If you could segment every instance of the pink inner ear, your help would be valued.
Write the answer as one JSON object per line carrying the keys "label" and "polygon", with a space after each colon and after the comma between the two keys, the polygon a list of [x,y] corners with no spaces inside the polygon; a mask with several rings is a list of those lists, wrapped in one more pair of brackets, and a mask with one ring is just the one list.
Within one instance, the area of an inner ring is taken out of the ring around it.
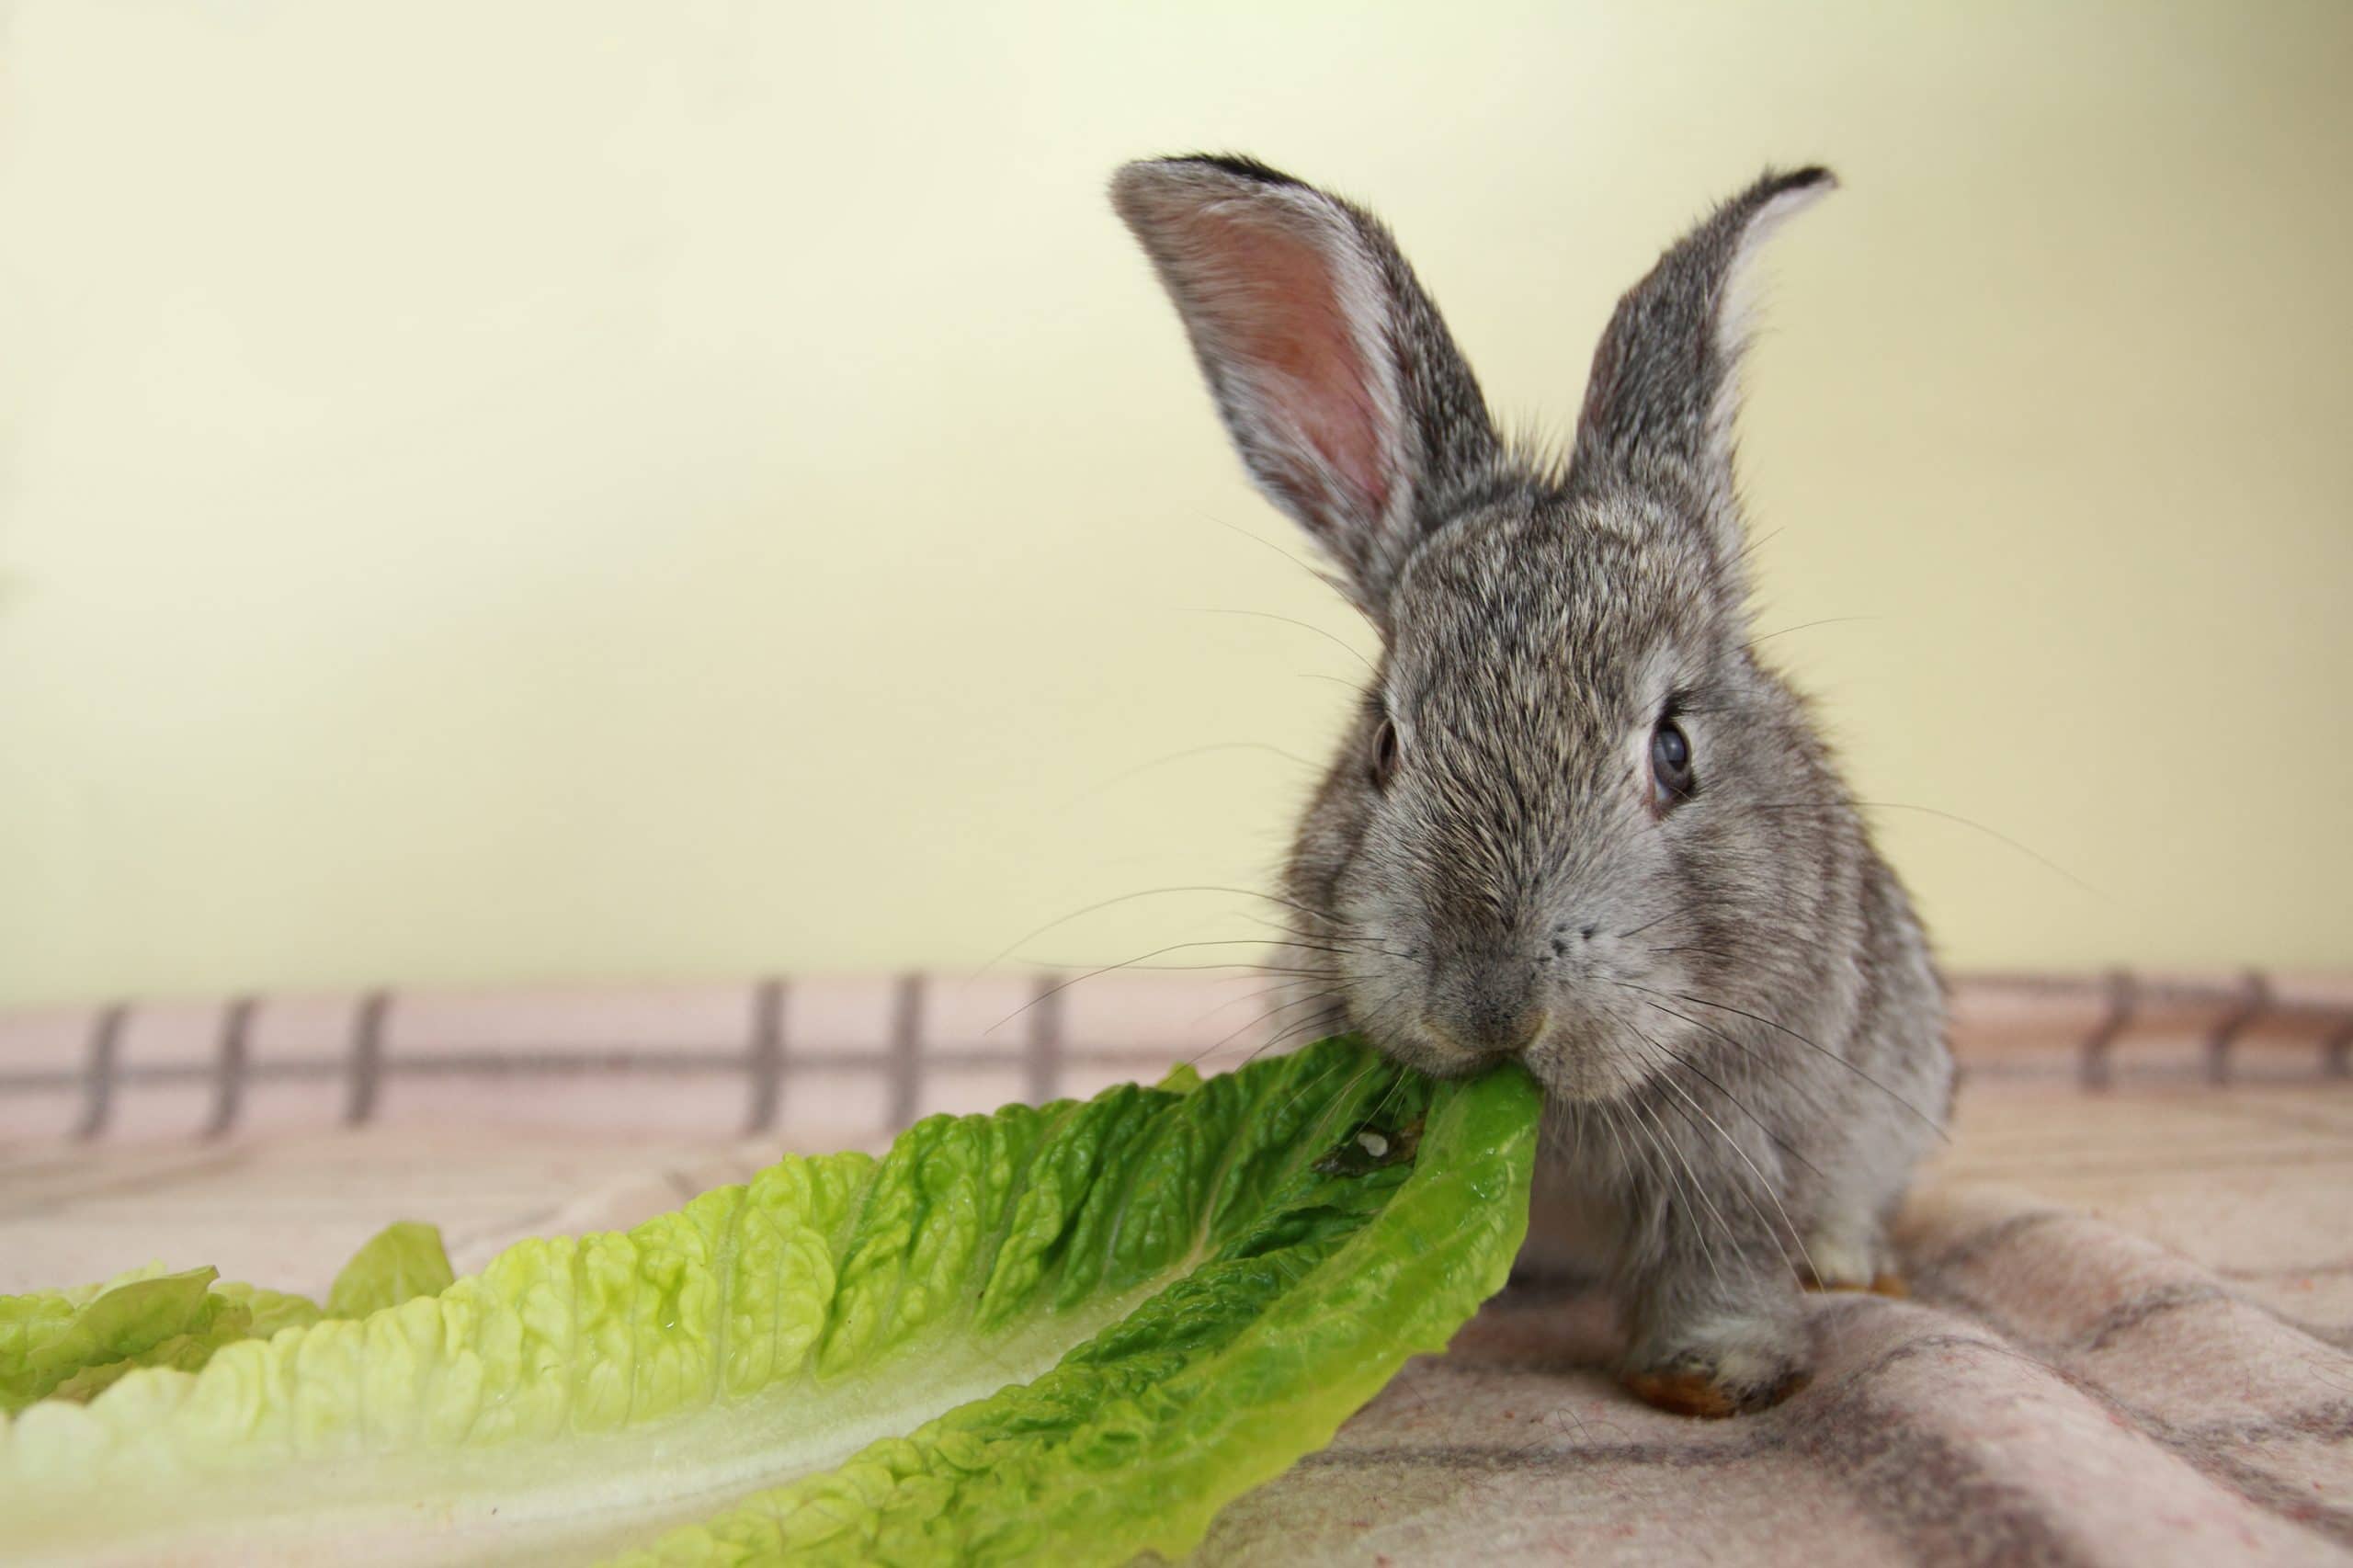
{"label": "pink inner ear", "polygon": [[[1365,523],[1380,517],[1388,504],[1390,482],[1370,369],[1349,321],[1335,267],[1317,247],[1283,228],[1224,212],[1199,216],[1202,253],[1215,258],[1215,276],[1202,303],[1215,324],[1231,369],[1245,380],[1272,422],[1291,426],[1292,442],[1313,452],[1347,490],[1343,501],[1357,510],[1355,518],[1326,520]],[[1312,514],[1322,511],[1326,487],[1320,474],[1299,473],[1289,485]]]}

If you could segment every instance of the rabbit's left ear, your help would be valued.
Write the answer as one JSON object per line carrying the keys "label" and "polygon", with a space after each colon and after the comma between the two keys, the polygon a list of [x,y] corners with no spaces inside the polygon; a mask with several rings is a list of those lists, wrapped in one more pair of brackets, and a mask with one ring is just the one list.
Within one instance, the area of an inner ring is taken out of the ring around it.
{"label": "rabbit's left ear", "polygon": [[1704,512],[1722,562],[1731,562],[1744,548],[1733,483],[1733,426],[1739,400],[1738,367],[1749,334],[1753,261],[1763,242],[1780,223],[1836,187],[1828,169],[1812,167],[1766,176],[1721,207],[1664,255],[1649,275],[1621,299],[1597,350],[1577,431],[1571,474],[1577,483],[1689,486]]}
{"label": "rabbit's left ear", "polygon": [[1258,488],[1299,522],[1344,569],[1350,596],[1385,630],[1391,586],[1415,543],[1445,517],[1449,498],[1486,476],[1500,450],[1476,381],[1385,229],[1356,207],[1248,159],[1202,156],[1135,162],[1119,170],[1110,188],[1115,207],[1148,253],[1179,312],[1230,436]]}

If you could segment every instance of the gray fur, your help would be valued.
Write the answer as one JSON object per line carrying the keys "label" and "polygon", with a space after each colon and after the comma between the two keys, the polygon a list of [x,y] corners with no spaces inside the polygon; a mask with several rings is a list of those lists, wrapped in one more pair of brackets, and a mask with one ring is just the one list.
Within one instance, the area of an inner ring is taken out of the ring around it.
{"label": "gray fur", "polygon": [[[1176,300],[1221,410],[1254,478],[1330,552],[1384,640],[1376,682],[1300,827],[1286,881],[1297,913],[1285,962],[1314,976],[1297,995],[1304,1033],[1356,1028],[1396,1058],[1440,1074],[1466,1074],[1516,1051],[1544,1085],[1549,1108],[1532,1254],[1571,1251],[1607,1270],[1628,1318],[1627,1373],[1639,1389],[1673,1378],[1723,1409],[1758,1408],[1799,1383],[1807,1359],[1795,1292],[1802,1271],[1831,1285],[1865,1286],[1884,1267],[1884,1225],[1948,1104],[1941,986],[1904,890],[1878,854],[1801,700],[1754,653],[1731,451],[1745,262],[1767,229],[1832,182],[1824,170],[1767,176],[1699,225],[1621,302],[1599,347],[1566,472],[1509,450],[1496,436],[1473,378],[1384,228],[1356,208],[1245,160],[1189,158],[1128,165],[1113,195]],[[1695,756],[1696,791],[1665,810],[1650,779],[1650,736],[1670,702]],[[1384,788],[1374,776],[1382,720],[1394,723],[1397,760]],[[1280,278],[1260,288],[1247,275],[1269,257]],[[1267,311],[1304,312],[1297,335]],[[1321,298],[1301,278],[1339,280]]]}

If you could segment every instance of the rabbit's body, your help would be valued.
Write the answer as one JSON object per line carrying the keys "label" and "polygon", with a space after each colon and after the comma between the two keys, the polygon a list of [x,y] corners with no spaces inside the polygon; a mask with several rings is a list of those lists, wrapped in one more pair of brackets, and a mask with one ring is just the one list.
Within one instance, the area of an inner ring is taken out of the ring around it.
{"label": "rabbit's body", "polygon": [[1313,1014],[1432,1073],[1459,1074],[1517,1054],[1548,1093],[1533,1249],[1574,1245],[1609,1272],[1628,1318],[1627,1381],[1653,1401],[1712,1415],[1765,1405],[1798,1384],[1806,1365],[1797,1282],[1868,1287],[1883,1268],[1883,1226],[1947,1102],[1941,994],[1918,922],[1869,837],[1799,699],[1753,656],[1730,449],[1741,270],[1759,233],[1829,183],[1820,170],[1768,178],[1702,223],[1622,302],[1599,351],[1566,472],[1520,457],[1495,437],[1476,382],[1384,230],[1355,208],[1243,160],[1184,159],[1129,165],[1113,193],[1175,296],[1222,411],[1255,478],[1338,560],[1347,590],[1383,634],[1377,678],[1302,824],[1287,878],[1295,920],[1284,966],[1305,973],[1290,1022]]}

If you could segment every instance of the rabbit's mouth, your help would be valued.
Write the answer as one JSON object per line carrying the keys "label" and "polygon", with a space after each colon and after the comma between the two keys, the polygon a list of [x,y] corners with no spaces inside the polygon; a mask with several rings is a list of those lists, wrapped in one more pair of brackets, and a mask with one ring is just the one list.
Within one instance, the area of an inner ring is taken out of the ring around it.
{"label": "rabbit's mouth", "polygon": [[1572,1029],[1550,1029],[1525,1049],[1516,1051],[1461,1046],[1432,1027],[1406,1032],[1393,1027],[1381,1032],[1358,1027],[1367,1040],[1384,1053],[1434,1077],[1451,1079],[1472,1077],[1509,1062],[1518,1061],[1535,1079],[1549,1102],[1559,1104],[1597,1104],[1617,1100],[1637,1090],[1649,1076],[1639,1055],[1606,1040],[1583,1040]]}
{"label": "rabbit's mouth", "polygon": [[1518,1052],[1465,1043],[1451,1035],[1437,1020],[1425,1017],[1420,1022],[1422,1034],[1427,1043],[1416,1064],[1434,1076],[1455,1078],[1474,1076],[1513,1059]]}
{"label": "rabbit's mouth", "polygon": [[1393,1008],[1379,1009],[1367,1017],[1350,1006],[1347,1015],[1348,1026],[1381,1052],[1434,1078],[1457,1079],[1475,1076],[1511,1059],[1511,1053],[1460,1044],[1425,1018],[1404,1018]]}
{"label": "rabbit's mouth", "polygon": [[1550,1101],[1597,1104],[1618,1099],[1640,1087],[1649,1076],[1642,1057],[1605,1029],[1561,1029],[1548,1034],[1521,1057]]}
{"label": "rabbit's mouth", "polygon": [[1336,1024],[1358,1033],[1384,1054],[1435,1078],[1471,1078],[1512,1061],[1523,1062],[1551,1098],[1607,1099],[1632,1084],[1603,1059],[1612,1054],[1584,1048],[1574,1026],[1540,1012],[1518,1027],[1527,1032],[1506,1044],[1451,1024],[1438,1007],[1399,1006],[1392,997],[1385,1006],[1347,1001],[1336,1009]]}

